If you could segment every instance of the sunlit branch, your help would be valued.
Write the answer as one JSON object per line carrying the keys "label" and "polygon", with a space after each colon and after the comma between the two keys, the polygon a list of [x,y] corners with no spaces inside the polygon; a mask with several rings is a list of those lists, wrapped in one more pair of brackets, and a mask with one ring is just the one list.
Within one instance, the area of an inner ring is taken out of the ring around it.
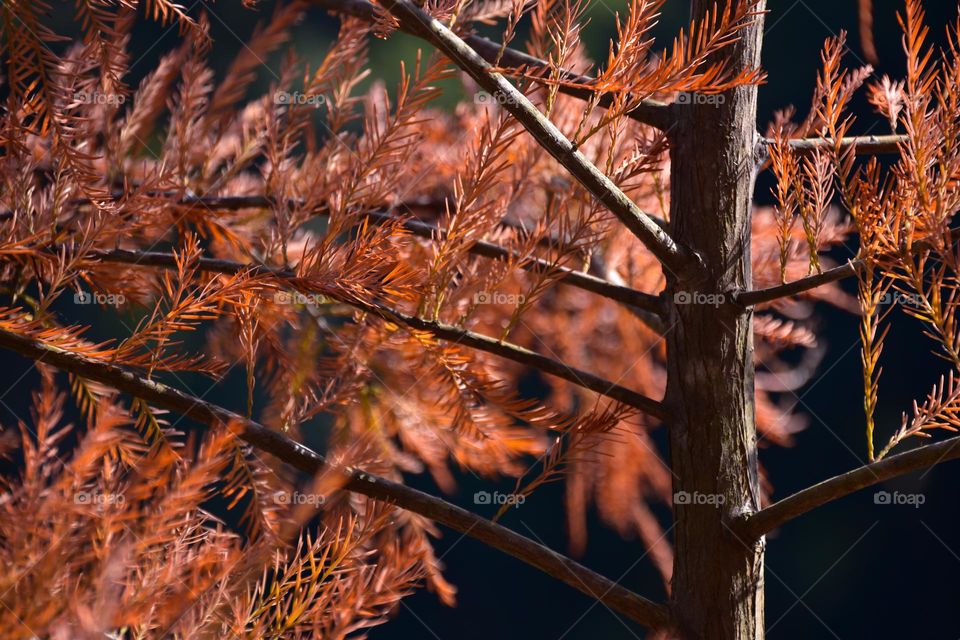
{"label": "sunlit branch", "polygon": [[793,296],[855,275],[857,271],[862,265],[862,260],[855,260],[842,265],[824,271],[820,273],[783,284],[761,289],[733,294],[733,298],[736,303],[745,306],[751,306],[768,302],[782,298]]}
{"label": "sunlit branch", "polygon": [[[522,269],[532,272],[542,272],[551,271],[556,274],[560,283],[582,289],[658,316],[663,314],[663,306],[660,297],[636,290],[624,284],[614,283],[592,274],[561,266],[556,266],[549,261],[533,256],[519,256],[516,252],[491,242],[481,240],[474,243],[468,250],[472,254],[493,259],[516,260]],[[268,208],[274,205],[274,201],[264,195],[224,196],[188,196],[176,198],[176,205],[194,206],[218,210],[235,210],[247,208]],[[443,238],[444,230],[436,226],[419,220],[407,219],[402,221],[402,227],[413,235],[426,239]],[[397,217],[385,212],[372,211],[363,214],[376,224],[395,222]],[[640,319],[648,318],[650,325],[656,328],[657,320],[643,314],[637,314]],[[326,210],[317,210],[318,215],[326,214]],[[123,193],[116,193],[114,197],[123,198]],[[657,222],[663,226],[662,220]]]}
{"label": "sunlit branch", "polygon": [[[411,316],[375,303],[365,303],[354,300],[343,300],[344,303],[387,320],[416,330],[428,332],[438,338],[489,353],[536,369],[631,406],[662,420],[666,420],[667,413],[662,403],[637,392],[585,371],[573,367],[520,346],[498,340],[481,334],[442,323]],[[197,267],[203,271],[232,274],[248,271],[270,275],[286,285],[297,277],[293,271],[245,264],[232,261],[201,257]],[[90,253],[92,257],[106,261],[143,266],[176,267],[175,255],[168,253],[113,250]]]}
{"label": "sunlit branch", "polygon": [[573,143],[517,89],[459,37],[438,21],[425,13],[407,0],[384,0],[383,5],[409,30],[435,46],[476,81],[483,89],[500,98],[503,108],[516,118],[541,146],[642,241],[668,270],[684,281],[698,280],[702,274],[703,266],[695,254],[676,243],[652,218],[642,211],[605,175],[579,152]]}
{"label": "sunlit branch", "polygon": [[[549,66],[546,61],[517,50],[509,48],[503,48],[501,44],[476,35],[471,35],[464,38],[466,43],[488,62],[496,63],[499,56],[499,65],[503,67],[512,67],[545,68]],[[627,115],[635,120],[668,131],[673,121],[671,105],[652,99],[646,99]],[[371,21],[374,19],[374,5],[366,0],[310,0],[314,5],[322,7],[332,12],[345,14]],[[593,92],[586,88],[561,84],[558,88],[560,92],[586,100],[593,98]],[[594,78],[563,70],[560,75],[560,80],[581,85],[586,85],[592,82]],[[613,94],[606,94],[600,98],[599,106],[608,108],[613,102]],[[401,23],[401,30],[417,35],[422,35],[415,29],[411,29],[409,25]]]}
{"label": "sunlit branch", "polygon": [[[649,601],[568,558],[523,536],[446,501],[393,481],[350,468],[338,468],[344,475],[346,489],[392,504],[440,523],[520,560],[595,599],[641,624],[652,627],[667,627],[671,621],[667,606]],[[84,357],[5,330],[0,330],[0,347],[129,394],[153,404],[169,409],[213,428],[229,427],[242,439],[251,445],[308,474],[316,474],[328,466],[327,461],[319,454],[284,435],[223,408],[155,381],[146,379],[118,366]]]}
{"label": "sunlit branch", "polygon": [[[887,135],[877,136],[870,135],[840,138],[840,145],[843,150],[854,147],[857,154],[867,155],[878,154],[888,154],[899,153],[900,145],[908,140],[908,135]],[[807,153],[819,149],[833,149],[835,145],[833,140],[828,138],[799,138],[786,141],[790,148],[800,153]],[[762,142],[766,145],[776,144],[776,140],[772,138],[764,138]]]}
{"label": "sunlit branch", "polygon": [[[659,315],[663,313],[663,306],[659,297],[635,290],[625,285],[617,284],[591,274],[561,266],[555,266],[548,260],[532,257],[520,257],[520,268],[533,272],[553,271],[558,274],[559,282],[591,292],[621,303]],[[518,259],[516,253],[499,245],[482,240],[474,243],[469,250],[472,254],[494,259]],[[442,230],[433,225],[416,220],[406,220],[403,224],[404,228],[416,236],[425,238],[442,237]],[[380,224],[395,219],[388,214],[373,212],[367,216]]]}
{"label": "sunlit branch", "polygon": [[[762,289],[744,292],[735,292],[731,294],[735,303],[745,306],[751,306],[768,302],[775,300],[800,294],[843,279],[854,276],[863,265],[863,259],[857,259],[819,273],[790,282]],[[913,243],[912,251],[916,253],[931,248],[931,243],[925,239]],[[960,228],[954,228],[949,232],[952,243],[960,238]]]}
{"label": "sunlit branch", "polygon": [[945,461],[960,458],[960,437],[954,437],[938,443],[919,447],[910,451],[888,457],[821,482],[773,504],[755,513],[745,515],[731,525],[737,532],[755,539],[816,508],[865,488],[878,484],[888,479],[933,466]]}
{"label": "sunlit branch", "polygon": [[585,371],[573,368],[560,361],[552,359],[522,347],[494,339],[490,337],[437,322],[422,319],[397,312],[384,307],[371,305],[366,310],[388,320],[395,321],[414,329],[429,332],[439,338],[490,353],[539,370],[641,410],[646,413],[662,420],[667,420],[667,412],[662,403],[622,386]]}

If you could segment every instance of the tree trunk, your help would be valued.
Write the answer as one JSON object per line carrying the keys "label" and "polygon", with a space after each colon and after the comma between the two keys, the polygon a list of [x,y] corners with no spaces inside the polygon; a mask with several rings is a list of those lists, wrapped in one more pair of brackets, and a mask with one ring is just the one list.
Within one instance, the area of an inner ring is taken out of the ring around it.
{"label": "tree trunk", "polygon": [[[668,406],[677,418],[671,427],[670,440],[675,492],[675,561],[672,590],[672,605],[682,638],[709,640],[750,640],[763,638],[763,569],[764,543],[739,540],[725,524],[732,513],[759,509],[754,393],[752,313],[733,304],[723,293],[751,286],[750,225],[757,137],[756,114],[757,87],[741,87],[716,97],[689,94],[675,106],[678,123],[671,133],[671,222],[673,238],[698,252],[705,264],[707,276],[698,282],[682,281],[668,274],[668,291],[672,300],[668,337]],[[763,23],[761,17],[741,34],[740,42],[723,52],[735,71],[759,65]],[[693,18],[737,0],[692,0]]]}

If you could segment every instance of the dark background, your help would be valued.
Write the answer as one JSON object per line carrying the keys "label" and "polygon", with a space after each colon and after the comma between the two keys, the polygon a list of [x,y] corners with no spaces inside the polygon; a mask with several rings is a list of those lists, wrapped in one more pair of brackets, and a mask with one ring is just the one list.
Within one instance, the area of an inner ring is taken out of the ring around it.
{"label": "dark background", "polygon": [[[885,490],[924,494],[926,503],[919,507],[876,505],[869,490],[820,509],[792,523],[769,538],[766,571],[768,637],[774,640],[821,638],[960,638],[955,583],[960,571],[960,535],[955,488],[960,478],[960,465],[948,464],[886,484]],[[370,635],[377,640],[419,638],[444,640],[510,638],[549,640],[644,638],[644,630],[592,600],[525,565],[446,529],[437,544],[448,578],[460,588],[457,607],[445,608],[426,590],[405,599],[396,618]],[[792,448],[766,448],[760,458],[779,497],[865,462],[865,453],[857,318],[822,307],[817,326],[829,349],[816,379],[792,397],[811,422]],[[763,64],[770,77],[760,92],[760,128],[764,128],[774,110],[793,103],[803,116],[809,104],[823,40],[845,28],[851,32],[848,64],[855,65],[861,55],[857,33],[856,0],[774,0],[768,14]],[[884,355],[877,442],[885,442],[914,398],[921,398],[937,380],[942,368],[916,323],[897,312]],[[660,580],[637,540],[625,540],[595,522],[583,564],[654,600],[665,598]],[[505,517],[504,524],[557,549],[566,549],[561,486],[547,486]],[[245,11],[233,0],[208,5],[216,44],[213,62],[221,73],[257,20],[268,16],[274,4],[264,2],[258,12]],[[876,45],[881,59],[877,75],[903,76],[903,61],[896,12],[903,10],[901,1],[876,0]],[[4,425],[28,413],[28,394],[37,377],[23,360],[3,354],[0,394]],[[133,83],[179,40],[176,31],[146,23],[134,39]],[[371,61],[375,76],[394,86],[401,58],[410,59],[419,41],[399,35],[372,44]],[[336,30],[337,21],[315,10],[296,32],[297,52],[315,66]],[[613,30],[613,11],[625,12],[625,2],[593,1],[584,40],[595,59],[602,59]],[[942,43],[945,25],[956,18],[957,4],[948,0],[925,2],[932,38]],[[473,505],[474,490],[511,490],[512,480],[496,488],[466,475],[452,501],[485,514],[494,508]],[[232,376],[208,392],[207,399],[236,409],[243,405],[242,381]],[[657,32],[666,44],[686,18],[687,2],[670,1]],[[886,122],[870,114],[862,95],[855,104],[857,133],[888,133]],[[68,3],[58,3],[60,32],[71,32]],[[264,91],[280,66],[271,58],[260,89]],[[769,180],[760,179],[757,200],[768,200]],[[91,310],[77,319],[92,323],[104,317]],[[410,478],[411,485],[436,490],[422,478]],[[664,527],[669,527],[668,512],[662,511]],[[453,86],[447,104],[457,99]]]}

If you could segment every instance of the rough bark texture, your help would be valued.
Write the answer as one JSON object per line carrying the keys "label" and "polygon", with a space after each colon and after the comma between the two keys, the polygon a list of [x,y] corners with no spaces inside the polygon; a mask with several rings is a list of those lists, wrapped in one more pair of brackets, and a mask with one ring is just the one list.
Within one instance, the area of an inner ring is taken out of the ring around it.
{"label": "rough bark texture", "polygon": [[[676,105],[677,123],[672,135],[671,217],[672,235],[678,242],[699,252],[709,275],[697,283],[668,276],[672,312],[668,321],[669,373],[667,404],[676,417],[670,436],[675,493],[675,559],[672,600],[680,638],[710,640],[742,640],[763,638],[763,538],[757,542],[741,541],[727,524],[733,515],[759,510],[755,424],[751,312],[724,297],[724,292],[750,288],[750,217],[756,159],[756,87],[744,87],[723,93],[723,103],[701,97]],[[758,65],[763,22],[760,17],[735,46],[724,51],[737,69]],[[692,0],[692,16],[699,20],[706,11],[736,0]]]}

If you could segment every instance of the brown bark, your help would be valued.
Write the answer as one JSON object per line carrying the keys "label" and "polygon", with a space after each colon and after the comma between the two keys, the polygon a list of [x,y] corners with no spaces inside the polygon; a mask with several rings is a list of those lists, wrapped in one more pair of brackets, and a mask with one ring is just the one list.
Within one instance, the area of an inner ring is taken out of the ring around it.
{"label": "brown bark", "polygon": [[[750,289],[750,221],[758,138],[756,131],[756,87],[747,86],[724,92],[722,104],[711,98],[698,98],[676,105],[676,125],[671,134],[671,234],[679,244],[697,251],[709,274],[697,282],[669,276],[669,288],[674,302],[668,322],[669,379],[666,402],[677,421],[671,426],[670,440],[675,492],[675,561],[671,604],[681,638],[705,640],[739,640],[763,638],[763,538],[755,542],[740,541],[727,524],[734,515],[759,510],[753,377],[752,311],[735,303],[725,292]],[[741,41],[723,52],[735,70],[758,66],[763,23],[761,18],[741,34]],[[693,18],[737,0],[692,0]]]}

